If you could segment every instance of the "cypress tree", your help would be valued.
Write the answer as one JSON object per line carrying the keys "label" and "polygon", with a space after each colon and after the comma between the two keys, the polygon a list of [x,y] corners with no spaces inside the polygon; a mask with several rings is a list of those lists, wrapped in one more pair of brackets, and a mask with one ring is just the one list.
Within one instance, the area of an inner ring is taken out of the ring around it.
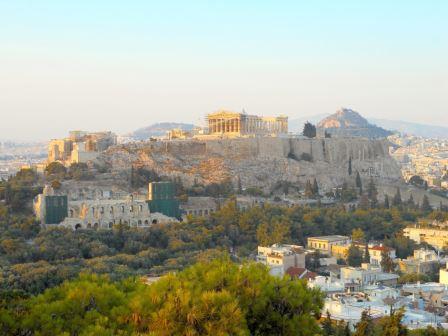
{"label": "cypress tree", "polygon": [[396,192],[394,196],[392,201],[392,205],[398,207],[402,205],[402,201],[400,189],[401,188],[397,187]]}
{"label": "cypress tree", "polygon": [[316,178],[314,178],[313,185],[313,192],[314,196],[317,196],[315,197],[319,196],[319,189],[318,184]]}
{"label": "cypress tree", "polygon": [[363,191],[362,182],[359,172],[358,170],[356,173],[356,178],[355,183],[356,181],[356,186],[359,190],[359,194],[361,195]]}
{"label": "cypress tree", "polygon": [[390,204],[388,195],[386,193],[384,200],[384,208],[388,209],[390,208]]}
{"label": "cypress tree", "polygon": [[432,211],[432,207],[429,202],[428,196],[426,195],[424,195],[422,202],[421,209],[426,212],[428,212]]}
{"label": "cypress tree", "polygon": [[348,175],[351,176],[352,174],[352,159],[350,155],[348,163]]}

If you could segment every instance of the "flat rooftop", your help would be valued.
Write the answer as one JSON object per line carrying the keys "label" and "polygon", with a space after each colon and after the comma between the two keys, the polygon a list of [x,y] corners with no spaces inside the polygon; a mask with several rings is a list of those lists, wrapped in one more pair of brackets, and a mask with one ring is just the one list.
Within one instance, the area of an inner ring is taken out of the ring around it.
{"label": "flat rooftop", "polygon": [[350,238],[348,236],[336,235],[328,235],[326,236],[320,236],[312,237],[308,237],[308,239],[321,240],[334,241],[345,240]]}

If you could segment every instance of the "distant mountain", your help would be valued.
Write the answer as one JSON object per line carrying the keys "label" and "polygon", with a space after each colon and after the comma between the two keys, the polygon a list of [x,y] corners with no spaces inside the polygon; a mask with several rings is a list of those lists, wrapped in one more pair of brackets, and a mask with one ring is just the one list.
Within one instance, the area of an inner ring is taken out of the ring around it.
{"label": "distant mountain", "polygon": [[431,125],[415,123],[403,121],[393,120],[380,119],[370,118],[369,121],[373,122],[379,126],[395,131],[406,134],[410,134],[427,138],[435,138],[448,139],[448,127]]}
{"label": "distant mountain", "polygon": [[176,128],[189,131],[189,130],[193,130],[195,126],[192,124],[183,123],[169,122],[162,122],[160,123],[156,123],[146,127],[137,130],[130,134],[130,137],[136,140],[145,140],[151,137],[157,137],[166,135],[167,131],[171,130]]}
{"label": "distant mountain", "polygon": [[323,119],[317,124],[317,128],[324,130],[334,136],[350,136],[372,138],[383,138],[392,134],[392,132],[384,129],[368,122],[368,120],[363,117],[356,111],[346,108],[342,108],[335,113]]}

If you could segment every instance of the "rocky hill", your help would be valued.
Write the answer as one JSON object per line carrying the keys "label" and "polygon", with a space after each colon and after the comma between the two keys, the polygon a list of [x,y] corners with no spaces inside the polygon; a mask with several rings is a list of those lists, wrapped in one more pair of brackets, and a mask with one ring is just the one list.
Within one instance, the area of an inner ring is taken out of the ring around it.
{"label": "rocky hill", "polygon": [[[160,141],[133,143],[114,147],[103,153],[101,159],[116,173],[129,171],[131,164],[153,170],[161,175],[180,179],[185,185],[190,186],[196,182],[206,184],[230,179],[236,187],[239,179],[243,187],[257,187],[270,191],[278,182],[287,181],[302,187],[307,180],[316,178],[322,190],[327,190],[340,185],[345,181],[354,181],[354,172],[358,171],[366,182],[373,175],[378,185],[390,185],[401,181],[400,168],[388,153],[388,145],[386,141],[378,140],[337,138],[317,139],[275,138],[251,138],[204,140]],[[349,175],[349,161],[351,162],[353,174]]]}
{"label": "rocky hill", "polygon": [[357,112],[346,108],[342,108],[335,113],[325,118],[318,123],[317,127],[335,136],[375,138],[385,138],[393,133],[370,123]]}
{"label": "rocky hill", "polygon": [[156,123],[146,127],[138,129],[129,135],[132,138],[136,140],[146,140],[152,137],[157,137],[166,135],[167,131],[177,128],[184,130],[192,130],[195,126],[192,124],[181,123],[169,122],[162,122],[160,123]]}

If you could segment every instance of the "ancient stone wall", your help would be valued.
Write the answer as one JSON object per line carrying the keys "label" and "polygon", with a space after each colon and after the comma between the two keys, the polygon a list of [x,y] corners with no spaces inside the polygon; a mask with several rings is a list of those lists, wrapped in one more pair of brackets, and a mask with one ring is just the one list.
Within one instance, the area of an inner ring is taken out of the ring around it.
{"label": "ancient stone wall", "polygon": [[[190,185],[196,182],[207,184],[230,178],[234,183],[239,177],[244,187],[256,186],[268,190],[279,181],[288,181],[292,183],[305,183],[307,179],[317,179],[324,190],[341,184],[347,180],[353,180],[355,173],[359,171],[363,179],[375,178],[380,185],[399,181],[401,176],[399,167],[389,155],[387,141],[349,138],[304,139],[292,138],[260,137],[262,138],[250,138],[145,142],[116,147],[108,151],[102,157],[116,170],[125,169],[133,163],[154,170],[162,175],[181,178],[185,184]],[[351,158],[353,175],[348,176],[348,166]]]}

